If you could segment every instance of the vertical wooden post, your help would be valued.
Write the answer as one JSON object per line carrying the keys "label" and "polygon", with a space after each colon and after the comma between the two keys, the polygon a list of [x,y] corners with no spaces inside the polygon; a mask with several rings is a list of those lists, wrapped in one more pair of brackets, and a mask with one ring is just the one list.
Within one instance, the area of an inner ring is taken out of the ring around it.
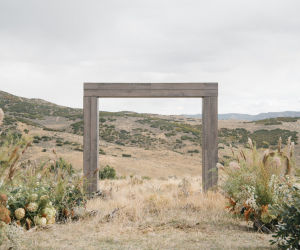
{"label": "vertical wooden post", "polygon": [[99,164],[99,106],[98,97],[84,97],[84,126],[83,149],[83,170],[84,176],[87,176],[86,183],[86,192],[90,193],[95,192],[99,190],[99,175],[98,171],[94,173],[97,168],[98,168]]}
{"label": "vertical wooden post", "polygon": [[[217,184],[218,180],[218,174],[216,167],[218,160],[218,97],[203,97],[202,102],[202,180],[203,190],[205,191]],[[213,170],[211,169],[216,169],[215,171]]]}

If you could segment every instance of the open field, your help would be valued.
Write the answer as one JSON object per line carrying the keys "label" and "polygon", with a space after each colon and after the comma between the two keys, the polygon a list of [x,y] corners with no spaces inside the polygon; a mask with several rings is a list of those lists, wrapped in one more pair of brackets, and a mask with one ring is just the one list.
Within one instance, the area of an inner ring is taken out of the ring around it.
{"label": "open field", "polygon": [[[142,180],[139,176],[122,180],[106,180],[100,182],[101,190],[112,190],[106,196],[89,201],[86,207],[90,210],[98,210],[98,215],[78,221],[65,224],[55,224],[51,228],[31,233],[25,233],[27,239],[22,243],[23,249],[126,249],[251,249],[278,249],[274,247],[271,248],[268,241],[271,237],[255,231],[241,219],[233,218],[225,209],[225,199],[221,194],[210,192],[206,194],[199,192],[201,184],[201,176],[178,179],[170,178],[163,180]],[[119,209],[112,218],[107,217],[117,208]]]}

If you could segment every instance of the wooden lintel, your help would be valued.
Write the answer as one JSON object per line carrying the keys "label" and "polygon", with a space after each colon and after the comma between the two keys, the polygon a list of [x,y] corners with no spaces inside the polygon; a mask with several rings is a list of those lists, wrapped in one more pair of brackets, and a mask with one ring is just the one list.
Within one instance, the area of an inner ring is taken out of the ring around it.
{"label": "wooden lintel", "polygon": [[210,96],[217,97],[218,95],[218,83],[84,83],[84,96],[89,97],[110,98],[114,98],[118,97],[123,98],[177,98],[181,97],[189,98],[206,97]]}

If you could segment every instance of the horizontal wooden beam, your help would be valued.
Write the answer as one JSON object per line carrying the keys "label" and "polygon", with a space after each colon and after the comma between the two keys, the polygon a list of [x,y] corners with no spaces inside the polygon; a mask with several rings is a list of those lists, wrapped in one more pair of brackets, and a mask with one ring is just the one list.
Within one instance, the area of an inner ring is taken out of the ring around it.
{"label": "horizontal wooden beam", "polygon": [[84,96],[88,97],[111,98],[121,97],[124,98],[170,98],[183,97],[188,98],[207,97],[209,96],[214,97],[218,97],[218,83],[84,83]]}

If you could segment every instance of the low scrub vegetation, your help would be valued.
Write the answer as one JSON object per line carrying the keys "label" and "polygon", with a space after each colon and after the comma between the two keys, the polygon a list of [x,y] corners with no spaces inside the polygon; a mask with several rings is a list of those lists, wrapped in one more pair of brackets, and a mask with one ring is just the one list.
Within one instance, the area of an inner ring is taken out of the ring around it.
{"label": "low scrub vegetation", "polygon": [[261,120],[255,121],[255,124],[270,125],[282,125],[282,122],[295,122],[300,118],[298,117],[278,117],[276,118],[263,119]]}
{"label": "low scrub vegetation", "polygon": [[101,180],[110,179],[116,179],[116,170],[112,167],[108,165],[104,166],[102,166],[99,171],[99,177]]}

